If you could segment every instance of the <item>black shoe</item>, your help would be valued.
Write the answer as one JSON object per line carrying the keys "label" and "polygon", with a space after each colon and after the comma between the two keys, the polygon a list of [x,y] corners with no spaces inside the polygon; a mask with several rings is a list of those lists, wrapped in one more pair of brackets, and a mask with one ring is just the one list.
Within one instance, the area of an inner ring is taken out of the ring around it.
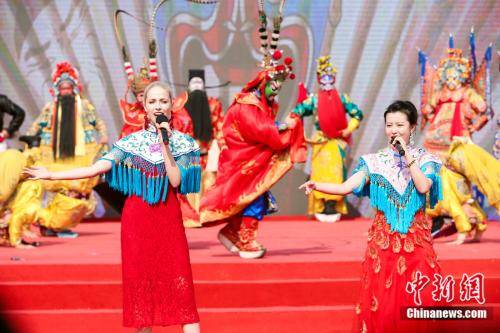
{"label": "black shoe", "polygon": [[40,146],[41,138],[40,136],[36,136],[24,135],[20,137],[19,136],[19,140],[27,144],[29,148],[33,148],[38,147]]}
{"label": "black shoe", "polygon": [[437,231],[441,229],[444,223],[444,216],[439,216],[432,219],[432,224],[431,233],[435,233]]}
{"label": "black shoe", "polygon": [[40,242],[34,241],[33,242],[27,241],[23,239],[21,240],[21,244],[25,245],[29,245],[35,247],[39,247],[41,245]]}
{"label": "black shoe", "polygon": [[324,209],[322,213],[323,214],[328,215],[332,215],[337,213],[336,208],[336,201],[330,200],[326,200],[324,203]]}

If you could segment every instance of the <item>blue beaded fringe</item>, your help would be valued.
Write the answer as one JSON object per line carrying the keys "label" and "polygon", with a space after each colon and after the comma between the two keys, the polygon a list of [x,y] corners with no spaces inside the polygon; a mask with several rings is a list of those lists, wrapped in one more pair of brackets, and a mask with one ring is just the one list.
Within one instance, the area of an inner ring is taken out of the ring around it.
{"label": "blue beaded fringe", "polygon": [[[146,202],[150,204],[155,204],[166,200],[168,192],[168,177],[164,174],[157,175],[142,172],[139,168],[123,163],[114,163],[112,160],[113,165],[111,169],[106,175],[106,179],[111,187],[129,196],[134,195],[141,197]],[[201,183],[201,168],[199,164],[199,152],[193,152],[179,157],[176,161],[181,173],[181,183],[178,190],[182,194],[194,193],[199,192]],[[165,169],[162,167],[158,168],[158,170]]]}

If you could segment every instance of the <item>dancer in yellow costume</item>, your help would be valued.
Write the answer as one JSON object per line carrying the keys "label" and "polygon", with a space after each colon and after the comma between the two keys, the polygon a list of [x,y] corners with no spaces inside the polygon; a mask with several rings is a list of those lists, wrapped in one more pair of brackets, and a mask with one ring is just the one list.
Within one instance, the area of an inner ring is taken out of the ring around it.
{"label": "dancer in yellow costume", "polygon": [[[40,225],[42,233],[46,235],[62,232],[79,223],[86,214],[93,212],[96,203],[92,196],[92,188],[100,181],[98,177],[78,180],[51,182],[23,182],[21,174],[24,167],[34,165],[43,165],[54,171],[63,170],[79,166],[91,165],[95,159],[99,157],[107,140],[106,125],[97,115],[91,103],[81,96],[81,88],[77,71],[68,62],[58,63],[52,76],[54,101],[47,104],[28,132],[28,141],[42,144],[35,144],[23,153],[24,159],[17,156],[20,152],[8,151],[0,155],[0,180],[2,185],[0,191],[1,214],[4,228],[8,225],[10,245],[19,245],[21,232],[29,224],[36,223]],[[42,196],[46,196],[48,204],[42,207]],[[71,233],[72,238],[77,234]]]}
{"label": "dancer in yellow costume", "polygon": [[473,144],[471,138],[473,133],[479,131],[489,120],[491,100],[489,66],[491,58],[491,46],[487,49],[483,63],[477,69],[475,57],[474,35],[471,31],[471,60],[462,57],[462,50],[454,48],[452,35],[449,43],[448,56],[441,61],[437,70],[430,66],[425,55],[420,50],[419,59],[421,67],[423,129],[428,121],[430,125],[424,135],[424,145],[427,150],[439,156],[445,165],[441,170],[443,185],[443,200],[435,208],[429,212],[432,217],[451,216],[459,233],[455,244],[462,244],[470,231],[475,230],[474,240],[478,242],[486,228],[486,215],[472,196],[472,184],[476,185],[481,192],[486,195],[490,204],[498,210],[500,191],[499,176],[500,164],[495,158],[481,148]]}
{"label": "dancer in yellow costume", "polygon": [[87,201],[70,197],[58,192],[46,208],[42,205],[46,182],[28,180],[22,175],[23,169],[34,164],[40,157],[39,148],[31,148],[23,152],[12,149],[0,153],[0,177],[1,181],[0,192],[0,244],[13,246],[18,248],[33,247],[32,243],[28,242],[25,238],[32,238],[33,234],[29,229],[32,224],[36,224],[53,231],[58,232],[68,229],[79,223],[87,213],[93,209],[92,205]]}
{"label": "dancer in yellow costume", "polygon": [[[80,94],[82,90],[77,70],[67,62],[62,62],[57,64],[52,76],[53,88],[51,92],[55,99],[46,105],[29,130],[27,135],[34,136],[39,136],[41,140],[38,157],[33,163],[46,167],[52,171],[58,171],[91,165],[102,154],[108,140],[106,126],[97,114],[92,104]],[[48,192],[49,202],[46,209],[54,209],[61,206],[61,201],[74,199],[87,201],[88,213],[92,213],[96,203],[91,191],[99,181],[98,176],[93,178],[67,181],[48,182],[43,184],[43,190]],[[42,229],[49,234],[61,231],[72,225],[56,219],[39,219]],[[68,213],[72,204],[64,205]],[[79,215],[80,207],[75,214]],[[79,222],[81,218],[74,221]]]}
{"label": "dancer in yellow costume", "polygon": [[[319,90],[317,94],[308,96],[302,84],[300,88],[298,102],[294,112],[301,114],[316,114],[316,131],[308,142],[312,145],[311,181],[333,183],[339,184],[345,181],[347,172],[345,164],[347,146],[350,141],[352,132],[358,128],[364,115],[357,105],[352,102],[347,94],[339,94],[335,87],[336,71],[330,61],[330,56],[322,56],[317,59],[317,78],[319,85]],[[314,191],[309,195],[308,214],[315,216],[320,222],[336,222],[341,216],[348,213],[345,198],[341,196]],[[348,122],[347,115],[351,118]]]}

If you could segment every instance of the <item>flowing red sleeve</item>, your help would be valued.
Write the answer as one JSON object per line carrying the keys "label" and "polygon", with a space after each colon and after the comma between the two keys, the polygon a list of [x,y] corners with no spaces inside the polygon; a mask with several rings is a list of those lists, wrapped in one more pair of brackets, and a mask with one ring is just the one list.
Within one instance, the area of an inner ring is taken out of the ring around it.
{"label": "flowing red sleeve", "polygon": [[241,134],[247,141],[264,144],[274,150],[281,150],[290,145],[291,134],[289,130],[283,131],[280,133],[273,119],[262,110],[254,106],[245,105],[241,105],[238,111],[236,118]]}
{"label": "flowing red sleeve", "polygon": [[280,132],[273,119],[261,109],[253,106],[241,105],[235,118],[238,123],[241,135],[248,141],[262,144],[270,148],[275,151],[279,151],[289,147],[292,161],[296,163],[300,163],[305,161],[307,153],[307,149],[304,136],[303,124],[302,120],[299,116],[292,114],[291,117],[296,120],[296,126],[292,129],[288,129]]}

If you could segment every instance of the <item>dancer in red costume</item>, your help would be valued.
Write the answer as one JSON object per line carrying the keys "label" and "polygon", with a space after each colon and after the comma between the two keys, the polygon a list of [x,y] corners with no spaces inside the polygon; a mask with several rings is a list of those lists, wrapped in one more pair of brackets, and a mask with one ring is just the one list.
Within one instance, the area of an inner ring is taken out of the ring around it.
{"label": "dancer in red costume", "polygon": [[[201,202],[200,215],[202,224],[227,223],[218,236],[220,241],[228,250],[248,259],[259,258],[265,254],[265,248],[256,239],[259,221],[275,209],[275,201],[268,190],[291,169],[294,163],[306,161],[306,149],[302,121],[299,115],[291,113],[283,124],[276,124],[278,105],[275,99],[284,81],[288,78],[294,79],[291,66],[292,58],[284,58],[284,64],[277,64],[282,56],[282,51],[275,51],[279,33],[279,25],[275,28],[271,50],[267,50],[267,42],[263,43],[262,48],[266,53],[262,65],[264,69],[237,94],[232,104],[227,110],[222,128],[223,140],[219,162],[219,167],[215,184],[205,192]],[[266,41],[265,15],[261,9],[261,40]],[[279,17],[274,22],[281,22]]]}
{"label": "dancer in red costume", "polygon": [[170,129],[168,121],[157,121],[159,115],[170,118],[172,101],[169,87],[159,82],[154,82],[145,89],[144,97],[148,123],[146,129],[134,133],[116,142],[109,153],[89,167],[60,172],[51,172],[43,168],[26,169],[26,173],[34,179],[76,179],[96,176],[107,172],[106,178],[112,187],[128,195],[122,215],[122,229],[121,233],[123,285],[123,326],[137,328],[139,332],[150,332],[152,326],[183,325],[184,333],[199,333],[199,319],[195,303],[193,283],[186,237],[184,231],[179,203],[176,194],[178,190],[183,193],[198,192],[201,169],[199,165],[199,147],[191,137]]}
{"label": "dancer in red costume", "polygon": [[428,286],[420,294],[420,305],[411,288],[421,281],[423,276],[431,280],[440,270],[432,244],[430,220],[425,216],[426,196],[429,195],[430,206],[434,206],[441,197],[441,182],[439,174],[441,163],[439,158],[420,149],[409,146],[411,132],[415,131],[419,113],[411,102],[403,101],[396,101],[388,107],[384,114],[385,122],[385,132],[390,146],[376,153],[362,156],[352,176],[342,184],[307,182],[299,187],[305,189],[307,195],[314,190],[331,194],[346,195],[352,192],[360,196],[369,196],[371,205],[376,211],[374,221],[368,232],[368,243],[363,267],[360,302],[356,305],[357,321],[357,332],[430,332],[433,327],[427,322],[402,319],[402,312],[406,306],[426,306],[433,305],[432,288]]}

